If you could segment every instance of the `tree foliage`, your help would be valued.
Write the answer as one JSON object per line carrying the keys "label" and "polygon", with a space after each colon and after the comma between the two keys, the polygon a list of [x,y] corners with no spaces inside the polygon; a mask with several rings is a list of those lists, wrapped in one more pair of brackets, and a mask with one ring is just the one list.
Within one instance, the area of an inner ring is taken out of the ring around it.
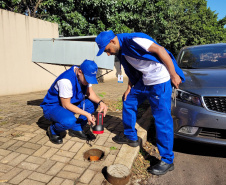
{"label": "tree foliage", "polygon": [[115,33],[132,32],[143,32],[148,34],[154,38],[160,44],[175,54],[179,51],[180,48],[186,45],[193,45],[213,43],[226,42],[226,28],[224,27],[226,23],[226,15],[222,20],[217,20],[217,14],[208,8],[206,0],[35,0],[31,1],[25,0],[6,0],[2,1],[0,0],[0,8],[23,14],[45,20],[58,23],[60,34],[65,36],[88,35],[97,35],[100,31],[112,29]]}

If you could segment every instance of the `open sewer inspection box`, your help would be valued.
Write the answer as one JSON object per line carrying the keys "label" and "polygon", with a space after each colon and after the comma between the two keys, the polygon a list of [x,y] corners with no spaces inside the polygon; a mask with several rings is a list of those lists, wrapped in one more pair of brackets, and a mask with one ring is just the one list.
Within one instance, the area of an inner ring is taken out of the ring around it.
{"label": "open sewer inspection box", "polygon": [[95,41],[96,36],[79,36],[75,37],[64,37],[54,38],[38,39],[34,39],[33,42],[32,61],[36,63],[43,63],[63,65],[67,66],[78,65],[78,66],[86,59],[90,60],[94,60],[98,66],[98,68],[102,69],[113,70],[115,57],[113,56],[107,56],[106,52],[100,56],[96,56],[99,50],[99,49]]}

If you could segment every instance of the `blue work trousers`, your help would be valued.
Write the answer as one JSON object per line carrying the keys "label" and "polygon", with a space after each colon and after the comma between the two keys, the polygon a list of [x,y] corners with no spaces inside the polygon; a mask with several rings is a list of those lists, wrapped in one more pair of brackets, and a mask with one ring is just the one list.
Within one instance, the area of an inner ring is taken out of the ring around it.
{"label": "blue work trousers", "polygon": [[[70,129],[77,131],[82,131],[84,126],[87,124],[87,120],[86,116],[82,115],[81,115],[77,118],[75,117],[75,113],[72,112],[66,109],[59,105],[56,105],[56,106],[46,113],[49,115],[44,115],[51,121],[53,121],[53,123],[50,127],[52,134],[59,135],[60,132]],[[91,114],[96,111],[96,110],[98,106],[97,104],[93,102],[88,99],[85,99],[85,111],[90,113]],[[78,107],[82,109],[83,109],[83,101],[82,101],[76,106]]]}
{"label": "blue work trousers", "polygon": [[164,83],[159,84],[155,85],[150,85],[148,86],[144,85],[141,79],[131,90],[127,97],[126,101],[123,102],[123,116],[124,134],[128,139],[133,140],[138,140],[137,134],[137,130],[135,128],[138,107],[144,100],[148,99],[150,103],[152,114],[155,120],[157,146],[163,161],[169,164],[173,163],[174,156],[173,149],[174,133],[173,124],[173,120],[171,114],[171,100],[172,88],[170,80]]}

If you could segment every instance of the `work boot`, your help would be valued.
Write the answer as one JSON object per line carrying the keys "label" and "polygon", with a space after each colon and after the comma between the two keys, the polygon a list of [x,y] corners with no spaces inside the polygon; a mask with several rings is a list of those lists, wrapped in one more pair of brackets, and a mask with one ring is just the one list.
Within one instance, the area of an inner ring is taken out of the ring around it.
{"label": "work boot", "polygon": [[125,136],[120,136],[118,135],[114,137],[113,136],[112,140],[117,143],[120,144],[126,144],[132,147],[137,147],[139,144],[138,140],[131,140],[125,137],[127,136],[123,135]]}
{"label": "work boot", "polygon": [[148,171],[149,172],[154,175],[163,175],[167,173],[169,171],[170,171],[174,170],[174,166],[173,162],[172,164],[165,163],[164,161],[161,161],[159,162],[155,165],[149,168]]}
{"label": "work boot", "polygon": [[69,135],[72,137],[77,137],[83,140],[87,140],[87,135],[82,131],[75,131],[71,129],[69,129]]}
{"label": "work boot", "polygon": [[53,135],[50,129],[50,127],[48,127],[47,132],[47,134],[51,142],[55,144],[62,144],[63,142],[63,141],[62,137],[57,135]]}

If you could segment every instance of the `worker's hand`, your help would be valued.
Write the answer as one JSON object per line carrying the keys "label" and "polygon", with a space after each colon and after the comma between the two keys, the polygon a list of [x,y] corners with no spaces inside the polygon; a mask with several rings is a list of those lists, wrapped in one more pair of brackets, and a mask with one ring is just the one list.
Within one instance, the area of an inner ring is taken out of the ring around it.
{"label": "worker's hand", "polygon": [[86,117],[87,117],[87,122],[90,126],[92,123],[92,126],[95,126],[96,124],[96,120],[95,116],[90,114],[89,112]]}
{"label": "worker's hand", "polygon": [[103,112],[104,116],[104,118],[107,112],[108,107],[107,106],[104,102],[100,102],[100,106],[99,104],[100,108],[98,112]]}
{"label": "worker's hand", "polygon": [[124,93],[122,99],[122,101],[126,101],[127,97],[130,92],[131,88],[128,87],[126,91]]}
{"label": "worker's hand", "polygon": [[179,84],[182,83],[181,78],[180,79],[179,75],[176,74],[174,75],[169,76],[171,77],[171,81],[172,83],[175,87],[177,90],[179,88]]}

